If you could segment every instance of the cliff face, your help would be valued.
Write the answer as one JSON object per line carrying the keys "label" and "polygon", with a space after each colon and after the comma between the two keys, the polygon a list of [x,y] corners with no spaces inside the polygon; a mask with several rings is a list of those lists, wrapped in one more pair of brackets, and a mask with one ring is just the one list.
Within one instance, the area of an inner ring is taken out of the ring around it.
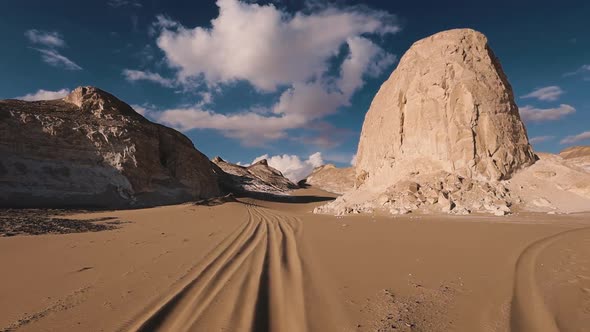
{"label": "cliff face", "polygon": [[392,176],[420,172],[446,171],[463,177],[485,180],[498,180],[510,178],[516,170],[533,163],[535,158],[514,100],[512,89],[497,59],[492,52],[484,35],[471,29],[456,29],[438,33],[415,43],[402,57],[397,68],[382,86],[372,102],[363,125],[357,156],[357,175],[382,183]]}
{"label": "cliff face", "polygon": [[16,207],[49,207],[72,206],[101,207],[134,207],[177,203],[195,199],[214,197],[220,194],[216,175],[210,161],[194,147],[189,139],[177,131],[149,121],[134,111],[131,107],[110,94],[94,87],[79,87],[63,99],[58,100],[29,102],[17,100],[0,100],[0,198],[0,205]]}

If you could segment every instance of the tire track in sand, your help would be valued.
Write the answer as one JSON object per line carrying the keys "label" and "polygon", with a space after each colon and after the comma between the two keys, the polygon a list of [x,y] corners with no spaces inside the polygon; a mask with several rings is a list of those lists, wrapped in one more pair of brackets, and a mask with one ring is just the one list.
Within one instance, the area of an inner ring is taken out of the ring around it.
{"label": "tire track in sand", "polygon": [[209,253],[184,280],[183,284],[153,307],[148,309],[133,322],[124,326],[122,330],[139,331],[200,331],[225,328],[230,331],[307,331],[304,301],[303,275],[302,263],[296,241],[297,235],[300,231],[300,221],[296,218],[278,214],[269,209],[248,205],[248,220]]}
{"label": "tire track in sand", "polygon": [[569,235],[579,231],[584,231],[590,228],[580,228],[562,232],[539,240],[527,246],[518,259],[516,264],[513,294],[511,306],[510,323],[511,332],[560,332],[554,316],[545,303],[542,292],[539,288],[536,275],[536,270],[539,255],[549,246],[557,241],[562,241],[567,239]]}

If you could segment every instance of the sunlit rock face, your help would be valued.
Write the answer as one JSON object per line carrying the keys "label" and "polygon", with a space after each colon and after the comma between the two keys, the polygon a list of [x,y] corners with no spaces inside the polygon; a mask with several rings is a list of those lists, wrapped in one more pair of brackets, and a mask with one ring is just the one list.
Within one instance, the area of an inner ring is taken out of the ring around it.
{"label": "sunlit rock face", "polygon": [[353,167],[343,168],[338,168],[331,164],[327,164],[315,168],[311,174],[307,176],[304,180],[303,184],[312,186],[333,193],[342,194],[354,188],[353,187],[355,176]]}
{"label": "sunlit rock face", "polygon": [[281,172],[274,168],[269,166],[267,160],[263,159],[249,166],[243,166],[230,163],[217,156],[212,161],[223,171],[219,174],[223,174],[221,182],[225,190],[234,193],[251,193],[274,194],[285,194],[289,191],[299,187],[283,176]]}
{"label": "sunlit rock face", "polygon": [[379,209],[395,214],[403,214],[415,211],[463,214],[480,211],[501,215],[510,214],[510,207],[519,202],[521,198],[513,196],[504,182],[512,177],[517,171],[535,163],[536,157],[529,143],[525,127],[520,117],[511,88],[497,58],[493,54],[484,35],[471,29],[457,29],[442,32],[418,41],[407,51],[390,77],[382,86],[373,100],[364,122],[356,157],[355,188],[333,202],[318,208],[315,212],[336,214],[368,212]]}
{"label": "sunlit rock face", "polygon": [[174,130],[148,121],[129,106],[112,95],[95,87],[79,87],[63,99],[46,101],[0,100],[0,198],[0,205],[18,207],[62,207],[73,206],[96,207],[134,207],[175,203],[220,195],[216,176],[211,161],[194,147],[189,138]]}
{"label": "sunlit rock face", "polygon": [[357,175],[367,181],[383,183],[411,173],[422,172],[444,171],[464,177],[485,180],[509,179],[517,169],[534,163],[535,157],[519,114],[511,88],[497,58],[493,54],[484,35],[471,29],[456,29],[438,33],[415,43],[401,59],[397,68],[382,86],[372,102],[364,122],[357,155]]}

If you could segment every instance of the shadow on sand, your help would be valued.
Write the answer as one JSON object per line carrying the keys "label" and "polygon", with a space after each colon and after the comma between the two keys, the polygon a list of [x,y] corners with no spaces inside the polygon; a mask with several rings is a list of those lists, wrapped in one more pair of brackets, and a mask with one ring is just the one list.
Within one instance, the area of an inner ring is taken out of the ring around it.
{"label": "shadow on sand", "polygon": [[334,200],[335,197],[316,195],[284,195],[256,192],[246,192],[244,193],[239,193],[235,194],[231,193],[221,197],[213,198],[195,202],[195,205],[208,206],[215,206],[230,202],[237,202],[251,204],[253,202],[246,202],[242,199],[253,199],[263,201],[279,203],[304,204]]}

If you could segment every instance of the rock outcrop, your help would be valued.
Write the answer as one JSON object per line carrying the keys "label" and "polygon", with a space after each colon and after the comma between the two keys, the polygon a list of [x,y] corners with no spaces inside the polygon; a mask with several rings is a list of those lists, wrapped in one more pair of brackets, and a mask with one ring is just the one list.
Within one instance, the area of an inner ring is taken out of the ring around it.
{"label": "rock outcrop", "polygon": [[326,191],[338,194],[342,194],[354,188],[355,171],[353,167],[339,168],[332,164],[327,164],[315,168],[312,173],[299,183],[306,185],[309,185]]}
{"label": "rock outcrop", "polygon": [[363,174],[369,182],[374,179],[379,182],[393,174],[419,172],[444,171],[465,177],[486,180],[498,180],[510,178],[515,171],[534,162],[535,158],[513,97],[513,93],[499,62],[492,52],[484,35],[471,29],[456,29],[442,32],[416,42],[401,59],[398,66],[391,76],[381,87],[374,99],[364,121],[357,156],[357,175]]}
{"label": "rock outcrop", "polygon": [[[364,121],[356,159],[356,189],[325,207],[319,208],[317,212],[341,213],[345,211],[371,211],[378,207],[397,213],[404,213],[415,209],[434,210],[461,214],[473,211],[486,211],[498,214],[508,213],[511,201],[504,185],[498,182],[512,177],[518,170],[533,164],[536,159],[527,137],[526,129],[520,118],[511,87],[497,59],[490,48],[485,35],[470,29],[457,29],[442,32],[416,42],[403,56],[394,72],[382,86],[372,102]],[[411,181],[418,184],[414,191],[400,190],[397,186],[404,181]]]}
{"label": "rock outcrop", "polygon": [[259,161],[249,166],[242,166],[230,163],[219,157],[216,157],[211,160],[226,174],[221,177],[222,184],[225,190],[230,192],[242,194],[254,193],[263,194],[282,194],[299,187],[284,177],[281,172],[269,166],[265,159]]}
{"label": "rock outcrop", "polygon": [[79,87],[63,99],[47,101],[0,100],[0,201],[0,205],[15,207],[65,207],[74,206],[119,208],[169,204],[216,196],[220,193],[214,166],[205,155],[196,150],[190,139],[175,130],[150,122],[114,96],[95,87]]}

